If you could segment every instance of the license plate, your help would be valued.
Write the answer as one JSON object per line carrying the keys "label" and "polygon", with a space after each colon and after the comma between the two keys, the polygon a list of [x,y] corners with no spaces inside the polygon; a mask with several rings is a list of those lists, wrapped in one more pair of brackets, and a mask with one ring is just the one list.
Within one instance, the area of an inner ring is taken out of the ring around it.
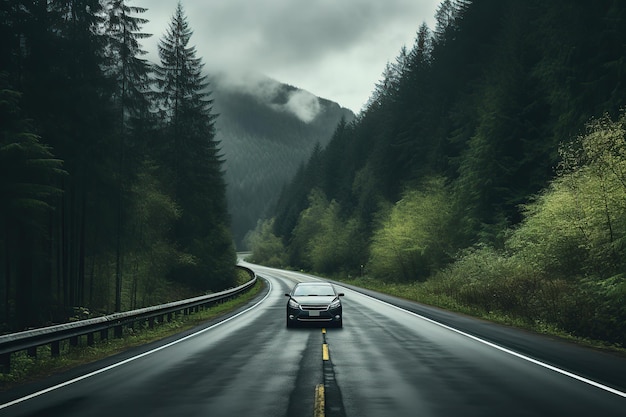
{"label": "license plate", "polygon": [[319,317],[320,313],[319,311],[309,311],[309,316],[314,317]]}

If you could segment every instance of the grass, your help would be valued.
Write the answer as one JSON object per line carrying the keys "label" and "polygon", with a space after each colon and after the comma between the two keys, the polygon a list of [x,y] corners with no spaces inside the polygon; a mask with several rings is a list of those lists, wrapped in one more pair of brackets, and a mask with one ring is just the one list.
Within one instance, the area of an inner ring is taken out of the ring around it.
{"label": "grass", "polygon": [[551,324],[540,321],[532,322],[509,313],[498,311],[486,311],[480,308],[461,303],[449,296],[438,294],[428,287],[428,283],[387,283],[367,277],[346,279],[341,277],[332,277],[338,281],[386,294],[455,312],[497,323],[567,340],[574,343],[592,348],[614,352],[626,356],[626,349],[620,346],[602,341],[579,337],[571,334]]}
{"label": "grass", "polygon": [[187,316],[178,315],[170,322],[165,322],[155,326],[151,329],[146,325],[135,328],[125,328],[122,338],[98,340],[97,335],[94,345],[90,346],[83,342],[73,347],[67,342],[61,344],[61,355],[54,358],[50,356],[50,346],[42,346],[38,348],[36,357],[30,357],[24,351],[14,353],[11,358],[11,371],[0,375],[0,390],[4,391],[26,383],[34,381],[89,363],[105,358],[138,346],[163,339],[193,328],[199,325],[229,312],[245,304],[255,297],[263,289],[264,283],[259,280],[250,290],[234,299]]}

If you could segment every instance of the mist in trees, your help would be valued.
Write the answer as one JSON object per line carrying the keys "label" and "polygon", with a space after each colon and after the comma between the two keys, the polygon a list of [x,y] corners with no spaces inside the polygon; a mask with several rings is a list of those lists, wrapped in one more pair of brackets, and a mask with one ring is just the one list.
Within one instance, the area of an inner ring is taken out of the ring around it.
{"label": "mist in trees", "polygon": [[144,8],[135,7],[123,0],[86,0],[70,2],[25,1],[2,2],[1,74],[0,168],[1,173],[0,234],[0,319],[2,331],[67,320],[78,306],[100,313],[124,310],[227,287],[234,279],[235,255],[229,228],[219,144],[214,140],[214,120],[208,86],[200,73],[203,64],[187,44],[192,34],[180,3],[161,41],[161,64],[145,61],[140,41],[150,35],[142,33]]}
{"label": "mist in trees", "polygon": [[[339,125],[328,146],[317,150],[284,191],[274,212],[272,238],[281,238],[292,267],[355,277],[362,273],[384,282],[415,282],[437,295],[481,309],[515,314],[532,323],[541,322],[583,335],[625,344],[623,239],[622,178],[623,107],[626,88],[623,82],[626,5],[615,1],[588,2],[475,0],[442,2],[436,14],[436,27],[418,26],[414,46],[401,49],[395,61],[385,67],[368,104],[353,122]],[[337,261],[343,240],[357,224],[360,237],[347,240],[348,255]]]}
{"label": "mist in trees", "polygon": [[219,115],[216,121],[216,137],[219,141],[225,158],[225,179],[227,183],[227,196],[233,236],[238,249],[246,250],[245,235],[256,226],[257,221],[273,209],[282,188],[292,177],[317,143],[323,145],[327,144],[337,124],[342,118],[351,120],[355,117],[351,111],[323,98],[313,98],[320,108],[314,119],[307,122],[286,107],[289,99],[303,94],[310,98],[314,97],[292,86],[264,77],[254,76],[246,87],[232,86],[229,79],[233,74],[226,75],[219,73],[210,76],[214,109]]}

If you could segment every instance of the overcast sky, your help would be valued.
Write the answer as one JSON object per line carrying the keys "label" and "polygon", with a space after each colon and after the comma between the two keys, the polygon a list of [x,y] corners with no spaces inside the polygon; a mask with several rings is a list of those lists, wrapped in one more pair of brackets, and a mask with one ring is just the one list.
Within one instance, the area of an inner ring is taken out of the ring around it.
{"label": "overcast sky", "polygon": [[[420,24],[425,21],[432,30],[435,10],[441,0],[181,0],[191,28],[194,32],[190,43],[195,46],[208,71],[223,70],[256,71],[282,82],[307,90],[316,95],[336,102],[358,113],[369,98],[387,63],[395,59],[403,45],[412,48]],[[152,38],[142,41],[151,61],[157,62],[156,43],[162,38],[176,8],[177,0],[132,0],[127,4],[149,8],[141,17],[151,21],[143,27],[143,32],[153,34]]]}

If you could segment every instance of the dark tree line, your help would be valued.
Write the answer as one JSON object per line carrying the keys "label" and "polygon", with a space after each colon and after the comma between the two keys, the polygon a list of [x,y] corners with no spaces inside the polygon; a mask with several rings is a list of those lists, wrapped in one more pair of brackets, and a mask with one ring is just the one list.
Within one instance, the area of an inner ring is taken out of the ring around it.
{"label": "dark tree line", "polygon": [[141,40],[151,35],[142,33],[144,8],[129,6],[125,0],[95,0],[49,1],[1,1],[0,6],[0,98],[0,173],[0,277],[0,322],[6,331],[67,319],[79,306],[101,312],[120,311],[199,292],[221,289],[233,283],[234,250],[230,234],[219,145],[214,138],[215,117],[200,58],[189,44],[192,33],[180,3],[159,45],[160,64],[156,65],[144,60]]}
{"label": "dark tree line", "polygon": [[478,242],[495,243],[502,229],[518,223],[521,218],[519,206],[543,188],[555,174],[559,144],[581,132],[589,119],[607,113],[615,116],[624,104],[625,90],[622,73],[623,69],[626,7],[619,1],[584,2],[556,1],[446,1],[438,7],[434,31],[423,24],[419,28],[412,49],[403,48],[395,61],[388,64],[368,103],[353,123],[339,125],[329,145],[313,154],[282,196],[276,211],[275,231],[288,244],[300,212],[308,206],[308,194],[314,188],[322,189],[327,199],[340,202],[344,214],[361,219],[367,236],[375,226],[374,218],[382,202],[397,202],[406,188],[416,188],[428,176],[443,176],[454,191],[454,204],[458,205],[459,226],[455,246],[462,248]]}
{"label": "dark tree line", "polygon": [[[388,64],[369,101],[354,122],[339,124],[330,143],[323,149],[317,149],[281,195],[273,219],[261,224],[252,241],[255,250],[274,263],[326,273],[358,276],[364,273],[384,281],[424,282],[434,293],[488,310],[497,309],[518,314],[533,323],[546,321],[583,335],[624,343],[624,296],[626,292],[623,241],[621,189],[612,175],[622,169],[623,118],[619,114],[626,102],[625,70],[626,66],[626,4],[617,0],[588,1],[444,0],[437,9],[435,29],[419,26],[414,46],[402,49],[395,61]],[[592,133],[576,143],[587,152],[613,155],[601,163],[577,158],[575,174],[557,171],[564,155],[581,155],[565,146],[584,133],[590,120],[606,117],[619,123],[594,123]],[[617,141],[610,146],[598,137]]]}

